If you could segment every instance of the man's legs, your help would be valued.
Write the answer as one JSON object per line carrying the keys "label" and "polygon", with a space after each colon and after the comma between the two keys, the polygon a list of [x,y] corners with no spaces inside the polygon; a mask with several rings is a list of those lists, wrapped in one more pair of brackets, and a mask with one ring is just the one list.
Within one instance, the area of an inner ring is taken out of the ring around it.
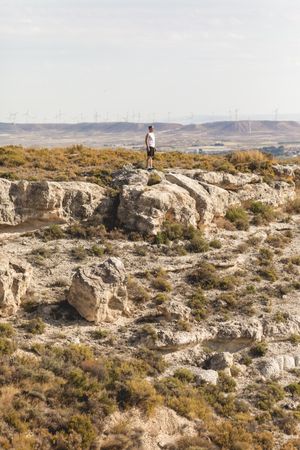
{"label": "man's legs", "polygon": [[153,167],[153,161],[151,156],[148,156],[147,161],[147,169],[152,169]]}

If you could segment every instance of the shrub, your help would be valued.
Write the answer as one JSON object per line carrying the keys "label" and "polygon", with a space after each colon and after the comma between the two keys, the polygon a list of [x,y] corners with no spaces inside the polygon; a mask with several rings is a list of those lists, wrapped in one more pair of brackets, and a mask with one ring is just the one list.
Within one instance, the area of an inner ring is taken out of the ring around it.
{"label": "shrub", "polygon": [[162,397],[158,394],[156,390],[148,381],[141,379],[136,378],[129,380],[122,385],[117,394],[117,400],[120,406],[123,408],[136,406],[142,409],[145,414],[149,415],[153,412],[156,407],[162,403]]}
{"label": "shrub", "polygon": [[274,266],[268,265],[269,266],[262,267],[258,272],[259,275],[263,278],[269,281],[273,282],[277,280],[278,279],[278,275],[276,270]]}
{"label": "shrub", "polygon": [[97,246],[99,245],[94,244],[90,249],[90,253],[94,256],[98,256],[99,257],[103,256],[105,252],[105,248],[103,247]]}
{"label": "shrub", "polygon": [[285,393],[282,387],[278,383],[269,381],[264,385],[260,385],[258,390],[257,387],[254,387],[256,394],[256,406],[260,409],[268,411],[272,409],[276,402],[280,401],[285,397]]}
{"label": "shrub", "polygon": [[154,301],[157,303],[155,304],[161,305],[166,303],[169,302],[170,299],[168,295],[162,292],[161,292],[157,294],[156,295],[154,299]]}
{"label": "shrub", "polygon": [[1,337],[5,337],[9,338],[13,336],[15,333],[13,328],[11,324],[7,323],[0,323],[0,335]]}
{"label": "shrub", "polygon": [[147,185],[150,186],[157,184],[159,184],[162,180],[159,174],[157,173],[151,173],[148,179],[148,181]]}
{"label": "shrub", "polygon": [[110,335],[109,331],[104,329],[96,329],[98,330],[94,330],[91,332],[91,336],[96,340],[100,340],[104,339]]}
{"label": "shrub", "polygon": [[293,334],[289,337],[289,341],[294,345],[296,345],[300,344],[300,335],[298,334]]}
{"label": "shrub", "polygon": [[197,232],[191,239],[188,245],[187,244],[187,249],[191,252],[197,253],[201,253],[205,252],[209,250],[209,244],[200,232]]}
{"label": "shrub", "polygon": [[188,301],[188,305],[191,309],[191,312],[196,321],[200,321],[204,319],[207,315],[208,314],[207,301],[204,293],[201,288],[199,288],[193,293],[192,298]]}
{"label": "shrub", "polygon": [[67,428],[69,433],[75,432],[80,436],[81,440],[82,449],[90,449],[96,437],[96,431],[90,419],[87,415],[83,414],[78,414],[71,417],[68,424]]}
{"label": "shrub", "polygon": [[249,227],[249,217],[246,211],[241,207],[232,207],[227,210],[225,217],[232,223],[233,223],[238,230],[247,230]]}
{"label": "shrub", "polygon": [[201,262],[195,270],[193,270],[189,276],[189,280],[193,283],[200,285],[203,289],[210,289],[214,288],[218,285],[219,279],[218,275],[217,274],[215,266],[206,262]]}
{"label": "shrub", "polygon": [[249,169],[254,171],[262,166],[265,167],[265,164],[269,164],[272,158],[272,156],[262,152],[258,150],[249,150],[245,151],[237,151],[230,153],[227,157],[229,161],[237,167],[245,166],[246,165]]}
{"label": "shrub", "polygon": [[214,239],[209,242],[209,246],[215,249],[219,249],[223,246],[222,245],[221,241],[217,239]]}
{"label": "shrub", "polygon": [[269,265],[273,260],[274,255],[273,251],[267,248],[260,248],[258,258],[259,263],[262,265]]}
{"label": "shrub", "polygon": [[187,332],[191,331],[192,328],[190,323],[188,321],[181,319],[176,323],[176,329],[180,331],[187,331]]}
{"label": "shrub", "polygon": [[285,206],[286,212],[287,212],[291,214],[300,214],[300,197],[297,197],[297,198],[287,203],[286,208]]}
{"label": "shrub", "polygon": [[175,371],[173,376],[181,381],[185,383],[192,383],[195,379],[195,375],[189,369],[185,368],[180,368]]}
{"label": "shrub", "polygon": [[15,344],[12,340],[2,337],[0,337],[0,355],[9,355],[13,353],[16,349],[16,345]]}
{"label": "shrub", "polygon": [[34,318],[36,319],[32,319],[25,324],[24,327],[26,331],[30,333],[35,335],[42,334],[44,333],[46,326],[42,319],[40,318]]}
{"label": "shrub", "polygon": [[50,240],[54,240],[63,239],[65,236],[65,234],[63,230],[59,225],[55,224],[53,224],[44,230],[42,235],[43,237],[46,241]]}
{"label": "shrub", "polygon": [[78,245],[80,246],[73,247],[71,251],[71,254],[74,259],[79,261],[83,261],[87,256],[87,251],[82,245]]}
{"label": "shrub", "polygon": [[267,352],[268,350],[268,346],[266,342],[264,341],[260,341],[262,342],[258,342],[253,345],[250,350],[250,355],[253,357],[260,357],[264,356]]}
{"label": "shrub", "polygon": [[259,201],[252,201],[249,207],[250,211],[254,214],[253,223],[257,225],[263,224],[267,224],[274,220],[276,216],[275,212],[272,206],[261,202]]}
{"label": "shrub", "polygon": [[152,279],[152,286],[156,289],[160,291],[166,292],[170,292],[172,290],[172,286],[171,284],[165,277],[161,276],[157,276]]}
{"label": "shrub", "polygon": [[150,300],[150,296],[147,290],[137,281],[130,277],[127,283],[128,294],[130,299],[138,303],[145,303],[149,301]]}
{"label": "shrub", "polygon": [[293,397],[300,397],[300,384],[299,382],[295,382],[286,386],[285,389],[287,392],[291,393]]}

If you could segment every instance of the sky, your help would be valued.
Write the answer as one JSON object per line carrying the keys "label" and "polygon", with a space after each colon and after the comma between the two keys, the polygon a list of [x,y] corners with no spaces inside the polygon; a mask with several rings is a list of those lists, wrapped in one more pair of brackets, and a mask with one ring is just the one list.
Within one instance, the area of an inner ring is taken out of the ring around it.
{"label": "sky", "polygon": [[0,0],[0,121],[35,122],[68,122],[118,120],[142,121],[169,120],[185,117],[195,118],[200,115],[223,116],[230,118],[253,117],[262,113],[277,118],[300,113],[300,0]]}

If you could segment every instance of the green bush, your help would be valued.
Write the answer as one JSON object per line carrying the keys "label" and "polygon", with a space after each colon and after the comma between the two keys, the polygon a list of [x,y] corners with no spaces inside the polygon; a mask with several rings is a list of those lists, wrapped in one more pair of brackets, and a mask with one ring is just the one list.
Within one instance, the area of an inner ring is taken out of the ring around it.
{"label": "green bush", "polygon": [[67,429],[69,433],[75,432],[80,436],[81,440],[82,449],[90,449],[97,436],[95,428],[92,423],[90,418],[84,414],[78,414],[71,417],[69,421]]}
{"label": "green bush", "polygon": [[260,357],[264,356],[267,352],[268,350],[268,346],[266,342],[264,341],[260,341],[262,342],[258,342],[253,345],[250,350],[250,355],[253,357]]}
{"label": "green bush", "polygon": [[247,230],[249,227],[249,217],[247,213],[244,208],[240,207],[232,207],[227,210],[225,217],[232,223],[233,223],[238,230]]}
{"label": "green bush", "polygon": [[149,301],[150,300],[150,296],[147,290],[136,280],[132,278],[129,278],[127,284],[128,294],[130,299],[135,302],[140,303],[145,303]]}
{"label": "green bush", "polygon": [[267,224],[274,220],[276,216],[275,212],[272,206],[259,201],[252,201],[249,207],[250,211],[254,214],[253,223],[257,225],[263,224]]}
{"label": "green bush", "polygon": [[9,338],[13,336],[15,333],[15,332],[11,324],[7,323],[0,323],[0,335],[1,337],[5,337]]}
{"label": "green bush", "polygon": [[36,318],[28,321],[24,326],[25,330],[30,333],[35,335],[42,334],[44,333],[46,326],[42,319],[40,318]]}
{"label": "green bush", "polygon": [[0,337],[0,355],[9,355],[13,353],[16,349],[16,345],[15,344],[12,340],[2,337]]}
{"label": "green bush", "polygon": [[203,320],[207,315],[208,313],[208,309],[207,300],[203,291],[200,287],[194,293],[191,298],[188,302],[188,306],[191,308],[191,312],[195,320],[199,322]]}
{"label": "green bush", "polygon": [[216,288],[218,284],[219,280],[215,266],[211,264],[206,262],[203,262],[199,264],[197,268],[192,271],[189,276],[189,280],[193,283],[200,285],[203,289],[209,289]]}

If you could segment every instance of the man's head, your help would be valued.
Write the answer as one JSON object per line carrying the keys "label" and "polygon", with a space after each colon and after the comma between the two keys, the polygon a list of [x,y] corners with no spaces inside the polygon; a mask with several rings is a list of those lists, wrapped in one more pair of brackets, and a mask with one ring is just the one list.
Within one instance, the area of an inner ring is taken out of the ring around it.
{"label": "man's head", "polygon": [[149,132],[153,132],[153,126],[151,125],[149,126],[148,127]]}

